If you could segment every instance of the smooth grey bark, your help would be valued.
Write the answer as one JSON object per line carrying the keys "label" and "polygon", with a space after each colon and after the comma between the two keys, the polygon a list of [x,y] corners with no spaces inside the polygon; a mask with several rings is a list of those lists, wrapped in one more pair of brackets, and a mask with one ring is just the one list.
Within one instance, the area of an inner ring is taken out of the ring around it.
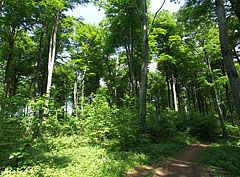
{"label": "smooth grey bark", "polygon": [[168,92],[168,107],[171,108],[171,101],[170,88],[169,76],[167,75],[169,75],[168,72],[167,68],[165,69],[166,77],[167,86],[168,90],[167,88]]}
{"label": "smooth grey bark", "polygon": [[74,84],[74,107],[77,107],[78,101],[77,96],[77,92],[78,78],[76,73],[76,78]]}
{"label": "smooth grey bark", "polygon": [[233,60],[231,52],[229,45],[229,39],[227,31],[227,26],[225,13],[224,9],[223,2],[222,0],[215,0],[216,9],[217,17],[218,15],[219,29],[219,35],[221,47],[223,58],[227,73],[231,88],[234,101],[239,119],[240,119],[240,85],[237,71],[235,66]]}
{"label": "smooth grey bark", "polygon": [[76,77],[74,83],[74,89],[73,98],[74,112],[75,116],[77,116],[78,112],[78,107],[77,109],[78,101],[77,90],[78,86],[77,88],[78,84],[78,73],[76,70]]}
{"label": "smooth grey bark", "polygon": [[172,70],[172,86],[173,100],[174,107],[175,111],[178,111],[178,104],[177,99],[176,84],[176,79]]}
{"label": "smooth grey bark", "polygon": [[146,101],[147,83],[147,76],[148,58],[148,36],[147,17],[147,9],[146,0],[142,0],[142,26],[143,24],[142,33],[143,40],[142,53],[142,57],[141,76],[141,82],[140,101],[140,123],[141,131],[144,132],[145,132],[146,124]]}
{"label": "smooth grey bark", "polygon": [[[48,64],[48,73],[47,80],[46,95],[47,99],[45,101],[45,105],[48,106],[49,99],[48,99],[50,96],[50,90],[52,82],[52,76],[54,63],[56,52],[56,37],[58,28],[60,12],[59,9],[56,16],[56,20],[54,22],[53,20],[52,29],[49,45],[49,49]],[[44,112],[46,115],[46,110]]]}

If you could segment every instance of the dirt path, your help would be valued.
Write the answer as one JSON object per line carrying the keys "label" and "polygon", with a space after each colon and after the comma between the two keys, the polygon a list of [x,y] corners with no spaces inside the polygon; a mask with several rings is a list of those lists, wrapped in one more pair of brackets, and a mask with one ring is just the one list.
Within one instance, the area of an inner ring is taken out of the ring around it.
{"label": "dirt path", "polygon": [[135,171],[133,172],[128,172],[126,173],[126,177],[144,177],[149,176],[158,177],[162,176],[175,177],[207,177],[209,176],[206,171],[197,164],[196,162],[199,158],[201,150],[209,145],[203,144],[192,144],[192,145],[188,147],[179,154],[176,159],[170,161],[162,162],[158,164],[153,166],[143,167],[135,167]]}

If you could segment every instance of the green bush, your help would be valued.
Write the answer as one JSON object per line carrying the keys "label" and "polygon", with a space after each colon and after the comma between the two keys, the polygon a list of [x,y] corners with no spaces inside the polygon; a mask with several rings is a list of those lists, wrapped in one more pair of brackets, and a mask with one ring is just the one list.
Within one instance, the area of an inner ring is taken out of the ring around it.
{"label": "green bush", "polygon": [[171,137],[177,135],[178,131],[176,126],[177,124],[177,116],[176,112],[170,111],[168,110],[163,113],[158,117],[155,116],[147,119],[147,133],[150,134],[153,141],[154,142],[158,141],[159,139]]}
{"label": "green bush", "polygon": [[[206,140],[213,139],[219,136],[221,132],[219,121],[216,115],[204,115],[197,113],[193,113],[177,112],[169,109],[164,112],[162,112],[157,118],[156,116],[148,117],[147,122],[147,133],[151,135],[151,139],[155,142],[159,139],[177,136],[178,135],[182,135],[182,133],[195,137]],[[154,113],[151,115],[155,115]]]}
{"label": "green bush", "polygon": [[128,147],[132,145],[136,142],[136,137],[139,127],[137,115],[134,111],[127,108],[123,108],[119,109],[117,107],[109,105],[106,98],[100,95],[95,95],[91,103],[86,103],[84,106],[84,110],[82,114],[78,118],[75,122],[80,122],[77,130],[83,130],[83,133],[90,137],[93,143],[104,145],[106,147],[117,147],[124,148]]}
{"label": "green bush", "polygon": [[226,130],[228,135],[231,136],[239,137],[240,135],[240,128],[237,126],[233,126],[229,124],[226,124]]}
{"label": "green bush", "polygon": [[189,123],[190,131],[189,133],[193,136],[195,136],[201,139],[208,140],[213,139],[217,137],[221,134],[221,130],[219,121],[217,116],[215,115],[201,115],[196,113],[192,113],[187,116],[191,117],[189,119]]}

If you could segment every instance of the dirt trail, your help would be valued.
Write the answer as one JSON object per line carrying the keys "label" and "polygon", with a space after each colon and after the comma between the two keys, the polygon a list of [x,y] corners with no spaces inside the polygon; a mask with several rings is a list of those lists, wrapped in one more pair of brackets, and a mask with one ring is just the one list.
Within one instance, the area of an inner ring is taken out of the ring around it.
{"label": "dirt trail", "polygon": [[158,177],[162,176],[175,177],[207,177],[209,176],[207,172],[202,168],[196,162],[199,158],[201,150],[209,145],[203,144],[192,144],[192,145],[188,147],[184,150],[180,152],[176,159],[170,161],[162,162],[158,164],[152,166],[144,167],[135,167],[135,171],[133,172],[128,172],[126,173],[126,177],[144,177],[149,176]]}

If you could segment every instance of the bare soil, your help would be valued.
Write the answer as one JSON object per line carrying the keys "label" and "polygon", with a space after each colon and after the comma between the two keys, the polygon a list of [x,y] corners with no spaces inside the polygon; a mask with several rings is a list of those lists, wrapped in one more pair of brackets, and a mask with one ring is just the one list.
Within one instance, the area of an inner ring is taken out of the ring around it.
{"label": "bare soil", "polygon": [[198,143],[200,144],[193,144],[182,151],[179,154],[174,160],[166,161],[155,165],[144,167],[135,167],[135,171],[133,172],[128,172],[126,173],[126,177],[156,177],[164,176],[173,177],[206,177],[210,176],[206,170],[205,170],[198,164],[195,162],[199,159],[200,153],[204,148],[208,146],[208,145]]}

